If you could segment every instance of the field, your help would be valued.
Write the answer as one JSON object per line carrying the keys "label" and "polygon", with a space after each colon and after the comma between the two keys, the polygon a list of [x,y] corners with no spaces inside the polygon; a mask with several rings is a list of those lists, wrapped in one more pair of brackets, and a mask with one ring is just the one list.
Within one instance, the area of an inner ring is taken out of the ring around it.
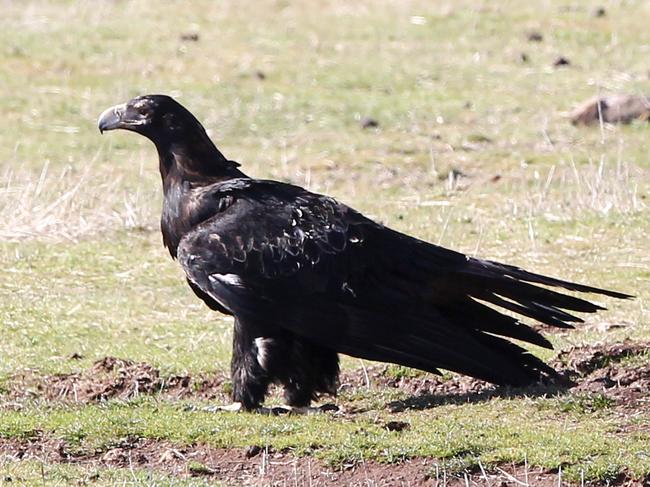
{"label": "field", "polygon": [[[0,24],[0,269],[0,485],[502,485],[647,485],[650,481],[650,128],[645,121],[622,126],[572,127],[566,114],[586,98],[605,93],[650,94],[650,3],[643,0],[424,1],[264,0],[247,5],[234,1],[3,1]],[[438,377],[402,367],[344,358],[340,394],[321,402],[336,404],[338,411],[302,416],[213,413],[203,407],[228,402],[231,319],[207,310],[189,291],[180,269],[163,249],[158,224],[162,197],[155,150],[147,140],[125,132],[100,135],[95,124],[99,112],[140,93],[171,93],[197,115],[224,154],[240,163],[248,175],[291,182],[335,197],[393,228],[473,255],[523,266],[533,271],[636,295],[633,301],[601,300],[607,311],[589,317],[574,330],[544,330],[556,350],[531,349],[577,383],[575,387],[500,388],[451,374]]]}

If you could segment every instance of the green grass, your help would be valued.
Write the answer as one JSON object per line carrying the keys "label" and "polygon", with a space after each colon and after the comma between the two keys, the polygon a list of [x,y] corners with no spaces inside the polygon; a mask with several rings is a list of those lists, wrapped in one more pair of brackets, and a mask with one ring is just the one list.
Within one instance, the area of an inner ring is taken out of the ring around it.
{"label": "green grass", "polygon": [[28,485],[51,486],[78,485],[94,485],[103,486],[110,485],[119,486],[123,485],[136,486],[168,485],[179,486],[209,486],[220,485],[212,480],[198,478],[182,479],[152,471],[136,469],[128,469],[100,468],[93,466],[58,464],[50,464],[38,461],[23,461],[19,462],[0,464],[0,485]]}
{"label": "green grass", "polygon": [[[0,377],[25,369],[37,369],[43,373],[65,372],[88,365],[107,355],[149,362],[169,373],[187,373],[226,367],[229,351],[230,322],[224,317],[213,314],[196,299],[184,282],[180,271],[165,257],[158,234],[116,232],[107,240],[86,240],[76,245],[25,243],[6,245],[3,254],[7,278],[0,286],[0,298],[4,304],[0,314],[4,339],[0,344]],[[81,361],[69,359],[75,353],[84,356]]]}
{"label": "green grass", "polygon": [[[467,468],[477,467],[479,462],[488,467],[505,463],[529,464],[549,469],[562,468],[574,477],[581,470],[594,471],[604,464],[614,465],[618,470],[627,469],[633,476],[643,476],[650,468],[650,459],[647,455],[648,435],[634,434],[622,436],[614,433],[621,423],[614,417],[579,408],[566,408],[554,399],[529,400],[495,399],[485,403],[440,406],[430,410],[389,413],[382,407],[357,416],[352,420],[321,415],[294,417],[218,414],[187,410],[183,403],[176,404],[144,399],[128,403],[116,402],[79,408],[27,408],[18,412],[0,412],[0,437],[28,438],[37,431],[67,441],[69,451],[101,451],[112,446],[121,438],[134,437],[171,441],[180,444],[205,444],[217,447],[269,446],[278,451],[290,451],[297,455],[311,454],[333,465],[373,459],[382,462],[393,462],[415,457],[431,457],[450,464],[462,456]],[[411,427],[401,432],[389,432],[383,425],[388,420],[406,421]]]}
{"label": "green grass", "polygon": [[[648,93],[649,3],[642,1],[424,2],[321,2],[266,0],[244,7],[238,2],[113,2],[36,0],[4,3],[0,29],[0,107],[3,115],[0,154],[0,437],[23,437],[37,430],[75,442],[79,449],[105,447],[127,434],[224,446],[268,445],[320,457],[332,463],[371,458],[386,462],[420,456],[434,457],[453,470],[510,462],[562,469],[569,477],[608,480],[624,470],[639,478],[650,473],[646,411],[635,418],[623,415],[605,397],[568,394],[550,398],[498,398],[475,404],[447,404],[420,411],[386,413],[387,403],[408,398],[400,390],[358,388],[343,394],[339,403],[364,412],[349,416],[309,418],[212,415],[184,409],[185,404],[153,398],[83,407],[25,401],[18,412],[7,406],[2,393],[22,371],[38,376],[86,370],[96,360],[108,355],[151,363],[165,374],[228,371],[231,321],[208,310],[191,294],[177,265],[169,260],[157,230],[161,202],[155,150],[147,141],[128,133],[98,134],[95,121],[102,109],[141,93],[170,92],[195,113],[227,156],[241,162],[248,174],[294,182],[334,196],[394,228],[471,254],[516,264],[540,272],[636,294],[636,301],[602,300],[609,309],[573,332],[549,337],[556,347],[650,338],[650,258],[648,253],[650,176],[647,124],[586,129],[570,126],[564,114],[582,100],[602,92]],[[28,483],[183,483],[178,479],[152,473],[23,462],[1,464],[0,473]],[[401,433],[389,432],[381,425],[394,418],[412,425]],[[367,115],[379,121],[378,129],[362,130],[358,121]],[[398,379],[420,373],[392,366],[387,374]],[[569,58],[572,66],[555,70],[551,64],[559,54]],[[622,323],[626,326],[606,331],[590,325],[602,322]],[[530,30],[539,30],[545,38],[540,44],[525,40]],[[645,365],[649,357],[643,354],[624,363]],[[180,35],[198,32],[198,42],[182,41]],[[455,181],[448,176],[454,168],[467,175]],[[344,368],[359,368],[358,360],[345,359]],[[591,15],[601,5],[607,10],[605,18]],[[533,350],[546,360],[556,352]],[[523,51],[530,61],[518,62]]]}

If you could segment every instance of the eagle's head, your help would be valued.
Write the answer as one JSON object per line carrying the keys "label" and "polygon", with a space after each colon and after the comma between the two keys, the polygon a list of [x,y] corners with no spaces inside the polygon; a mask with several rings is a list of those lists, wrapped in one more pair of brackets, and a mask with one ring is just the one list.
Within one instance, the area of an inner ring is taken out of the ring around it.
{"label": "eagle's head", "polygon": [[155,143],[164,142],[172,142],[176,140],[186,140],[198,132],[204,132],[203,128],[196,118],[185,108],[172,98],[166,95],[155,94],[136,97],[123,104],[116,105],[105,110],[100,116],[98,122],[98,127],[101,132],[118,129],[129,130],[140,134],[150,139]]}

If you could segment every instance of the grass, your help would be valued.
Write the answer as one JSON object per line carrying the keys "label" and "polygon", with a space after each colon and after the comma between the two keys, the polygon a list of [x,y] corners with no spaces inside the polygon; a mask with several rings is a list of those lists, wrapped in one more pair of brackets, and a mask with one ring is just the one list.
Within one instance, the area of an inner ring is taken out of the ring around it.
{"label": "grass", "polygon": [[[350,421],[334,420],[327,416],[283,417],[256,415],[222,415],[188,410],[182,405],[146,399],[128,403],[118,402],[80,408],[27,408],[19,412],[2,412],[0,437],[29,437],[35,431],[43,431],[67,442],[71,451],[103,451],[121,438],[134,437],[171,441],[180,444],[200,443],[218,447],[270,446],[277,451],[290,451],[298,455],[311,454],[333,465],[370,460],[393,462],[410,458],[431,457],[450,463],[462,456],[468,469],[480,462],[487,467],[506,463],[529,464],[549,469],[565,468],[565,472],[574,473],[609,462],[637,477],[644,475],[650,467],[647,451],[647,435],[622,436],[611,433],[620,425],[610,416],[593,414],[593,410],[580,408],[562,409],[564,420],[558,421],[559,409],[550,405],[554,400],[495,400],[485,403],[441,406],[426,412],[384,413],[380,410],[371,411]],[[407,422],[411,427],[402,432],[390,432],[382,425],[389,419]]]}
{"label": "grass", "polygon": [[[201,306],[183,286],[183,280],[178,270],[167,262],[161,251],[158,234],[116,232],[108,242],[98,240],[85,240],[73,246],[61,243],[45,246],[37,243],[14,244],[5,248],[6,273],[12,277],[0,286],[0,294],[5,305],[0,313],[5,340],[0,345],[0,354],[5,358],[0,366],[0,375],[6,375],[21,369],[37,369],[44,373],[64,372],[80,366],[86,367],[103,356],[116,356],[150,362],[169,372],[196,372],[203,369],[214,369],[216,363],[227,364],[230,323],[224,317],[214,316]],[[68,359],[75,353],[84,358],[78,362]]]}
{"label": "grass", "polygon": [[[99,137],[94,120],[105,107],[145,92],[171,92],[200,118],[224,153],[252,175],[289,181],[332,195],[395,228],[468,253],[521,265],[533,270],[637,294],[633,302],[603,301],[610,309],[573,332],[549,337],[558,349],[578,344],[649,339],[650,260],[647,250],[650,173],[647,124],[580,128],[570,126],[564,114],[584,99],[602,92],[648,93],[648,3],[643,1],[523,2],[320,2],[265,0],[245,9],[236,2],[112,2],[36,0],[4,3],[0,27],[0,103],[4,122],[0,137],[0,388],[26,369],[38,376],[83,370],[106,355],[151,363],[165,374],[199,374],[228,370],[230,321],[205,309],[193,296],[163,249],[157,227],[161,192],[154,151],[147,141],[124,132]],[[127,434],[224,446],[268,445],[316,455],[332,463],[372,458],[385,462],[426,455],[458,469],[512,462],[562,469],[572,479],[610,480],[623,470],[640,477],[650,474],[648,437],[639,426],[649,417],[624,418],[606,397],[568,394],[558,398],[514,398],[396,413],[385,412],[387,403],[404,398],[401,391],[363,388],[344,394],[340,401],[364,411],[351,419],[208,415],[159,398],[72,408],[56,403],[25,403],[20,411],[10,410],[0,391],[0,437],[26,437],[38,430],[75,442],[80,449],[106,446]],[[181,484],[179,479],[144,472],[98,471],[83,467],[24,462],[4,462],[2,474],[29,481],[116,483],[135,478],[142,483]],[[402,433],[387,432],[381,425],[394,418],[412,425]],[[365,116],[378,120],[379,128],[363,130],[358,122]],[[413,377],[414,371],[390,367],[393,378]],[[552,68],[559,54],[571,59],[569,68]],[[591,326],[603,321],[626,326],[609,330]],[[543,33],[543,42],[527,42],[531,30]],[[629,364],[647,365],[648,356],[639,356]],[[345,359],[345,368],[359,368],[358,360]],[[591,15],[601,5],[606,11],[604,18]],[[181,39],[187,33],[199,34],[196,42]],[[555,352],[534,351],[548,360]]]}
{"label": "grass", "polygon": [[181,479],[151,471],[136,469],[120,469],[98,468],[93,466],[63,465],[52,464],[36,461],[24,461],[19,463],[7,463],[0,466],[0,483],[11,485],[25,485],[58,486],[78,483],[82,485],[119,485],[140,486],[163,485],[186,486],[212,486],[216,484],[210,480],[197,478],[187,479]]}

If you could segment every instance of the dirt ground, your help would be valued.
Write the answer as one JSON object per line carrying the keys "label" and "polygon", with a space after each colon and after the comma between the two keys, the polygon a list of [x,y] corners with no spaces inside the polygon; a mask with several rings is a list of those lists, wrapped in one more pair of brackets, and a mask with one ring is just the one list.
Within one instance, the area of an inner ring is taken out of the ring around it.
{"label": "dirt ground", "polygon": [[[623,359],[640,355],[650,350],[650,343],[623,342],[619,344],[574,347],[559,353],[551,364],[559,372],[560,380],[549,384],[543,384],[522,390],[502,388],[465,376],[454,375],[450,379],[428,374],[413,376],[395,377],[388,373],[388,367],[380,365],[341,373],[340,391],[358,387],[397,388],[411,395],[412,403],[403,402],[401,409],[417,406],[417,400],[423,405],[427,399],[437,404],[483,400],[496,396],[543,394],[566,389],[603,394],[613,399],[622,407],[641,407],[650,401],[650,365],[630,366],[620,363]],[[80,373],[40,376],[25,373],[12,378],[7,399],[18,403],[30,398],[48,401],[69,401],[83,404],[112,399],[129,399],[145,394],[158,394],[165,398],[193,398],[213,400],[228,400],[224,389],[229,379],[226,375],[206,376],[161,376],[160,371],[150,365],[112,357],[106,357],[96,362],[89,369]],[[400,409],[400,404],[394,403],[395,410]]]}
{"label": "dirt ground", "polygon": [[[0,458],[14,460],[29,459],[52,463],[66,463],[118,468],[131,468],[152,469],[182,477],[210,477],[218,479],[228,485],[283,486],[292,485],[329,486],[443,486],[456,487],[472,485],[498,486],[503,487],[521,485],[548,487],[560,485],[562,477],[556,472],[547,472],[518,465],[504,465],[491,472],[476,472],[460,477],[449,475],[430,459],[415,459],[396,464],[386,464],[370,461],[350,465],[341,469],[332,469],[316,459],[309,457],[297,457],[287,453],[270,451],[256,446],[245,449],[223,449],[202,445],[179,447],[168,442],[142,439],[128,439],[106,451],[76,456],[67,452],[65,443],[57,440],[40,437],[25,441],[0,439]],[[631,487],[648,485],[622,476],[611,485]]]}
{"label": "dirt ground", "polygon": [[[80,454],[71,453],[64,442],[43,436],[26,440],[0,439],[0,458],[14,460],[31,458],[49,462],[90,464],[111,467],[134,467],[157,470],[180,476],[207,476],[235,485],[354,485],[363,486],[398,485],[498,485],[559,485],[559,473],[527,469],[520,465],[504,465],[490,472],[474,472],[461,479],[440,470],[433,459],[414,459],[397,464],[385,464],[369,461],[334,470],[313,457],[298,457],[286,452],[275,452],[254,445],[246,449],[220,449],[205,445],[177,446],[168,442],[131,438],[105,451]],[[496,387],[481,381],[461,376],[442,378],[428,374],[398,377],[392,376],[387,366],[374,366],[364,370],[347,371],[342,374],[340,391],[362,387],[401,389],[408,395],[407,399],[388,404],[391,410],[424,409],[440,404],[484,401],[494,397],[553,394],[567,390],[589,394],[602,394],[624,416],[650,407],[650,365],[628,365],[624,360],[646,353],[650,344],[626,342],[614,345],[575,347],[561,352],[552,363],[562,380],[521,390]],[[42,377],[26,374],[13,377],[4,407],[19,408],[27,400],[90,403],[114,398],[127,399],[144,394],[157,394],[166,398],[195,398],[226,401],[226,376],[201,377],[179,376],[164,377],[151,365],[107,357],[80,373]],[[616,485],[644,485],[621,476]],[[399,429],[402,425],[397,421],[387,424],[388,428]],[[341,414],[354,414],[359,411],[348,409]]]}

